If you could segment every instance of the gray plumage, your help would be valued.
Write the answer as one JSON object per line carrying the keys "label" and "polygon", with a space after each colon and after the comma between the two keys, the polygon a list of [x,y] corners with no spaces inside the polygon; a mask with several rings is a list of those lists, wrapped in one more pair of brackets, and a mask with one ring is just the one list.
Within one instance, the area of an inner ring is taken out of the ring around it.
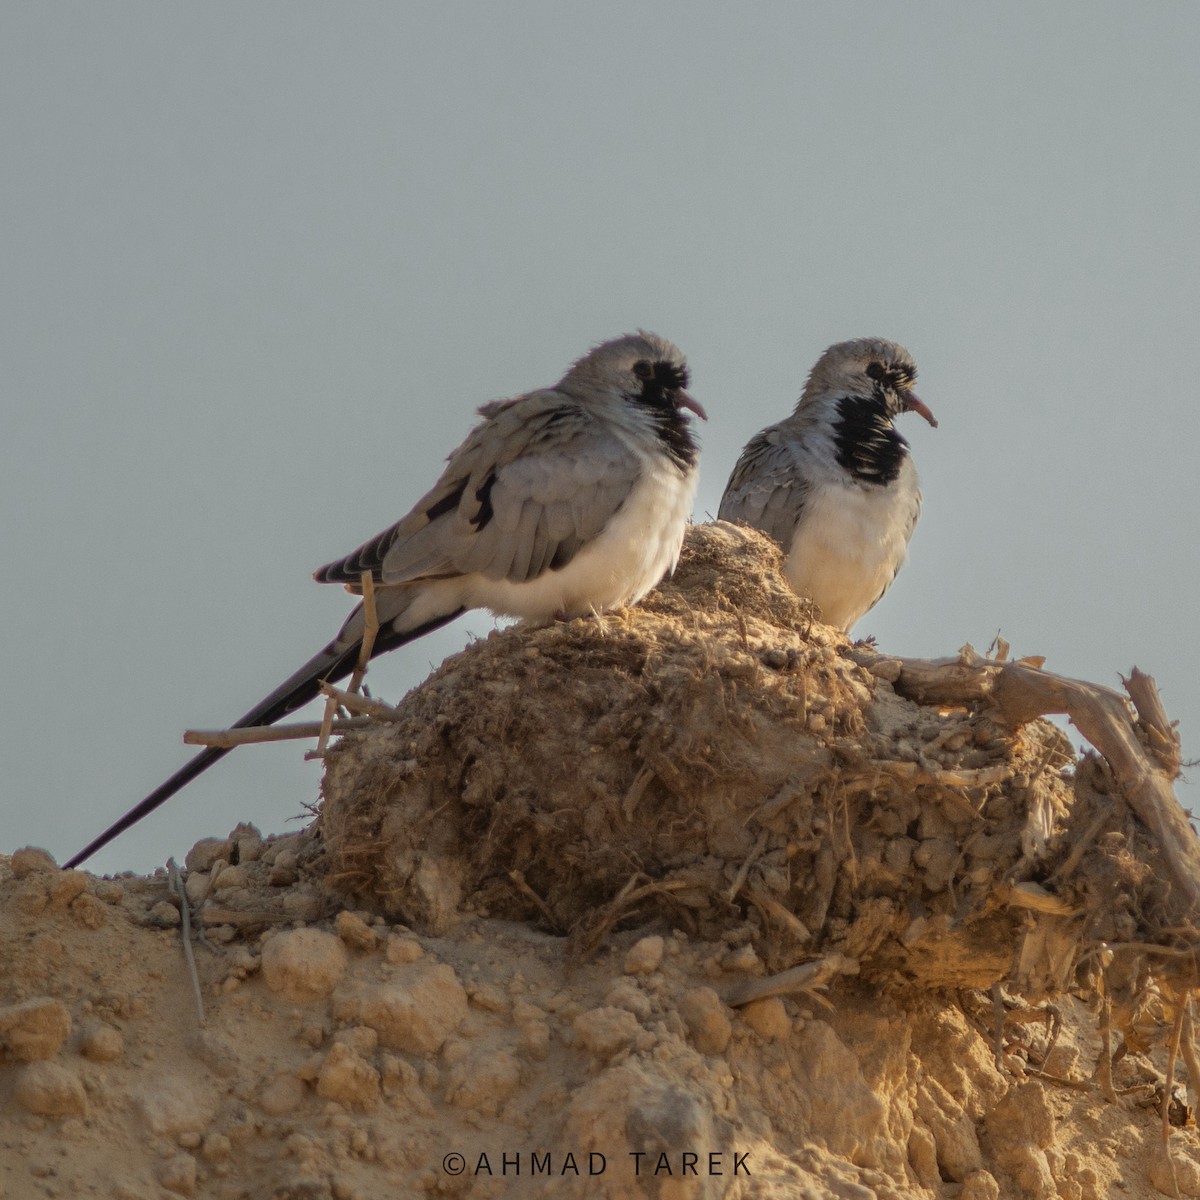
{"label": "gray plumage", "polygon": [[728,481],[718,512],[721,519],[746,523],[776,539],[785,551],[784,572],[795,592],[815,600],[826,622],[847,630],[884,595],[902,564],[920,510],[921,494],[906,440],[893,428],[894,417],[914,410],[936,427],[932,414],[911,389],[917,371],[909,352],[894,342],[865,337],[831,346],[816,362],[792,415],[758,433],[748,442]]}
{"label": "gray plumage", "polygon": [[[403,645],[474,607],[535,622],[602,612],[639,601],[677,562],[696,487],[698,451],[685,410],[705,414],[687,392],[688,368],[679,348],[651,333],[641,332],[601,344],[574,364],[556,386],[481,407],[482,420],[451,455],[435,486],[398,523],[314,574],[319,582],[340,582],[361,595],[363,574],[372,577],[379,628],[371,656]],[[235,728],[272,723],[319,695],[321,680],[335,682],[349,674],[358,660],[366,622],[359,604],[333,640],[235,723]],[[75,866],[158,806],[228,751],[208,747],[67,863]]]}

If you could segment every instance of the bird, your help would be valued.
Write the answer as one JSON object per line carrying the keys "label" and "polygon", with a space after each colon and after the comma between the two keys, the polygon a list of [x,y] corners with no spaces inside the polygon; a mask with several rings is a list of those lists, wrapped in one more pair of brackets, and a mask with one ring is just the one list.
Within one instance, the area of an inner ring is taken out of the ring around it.
{"label": "bird", "polygon": [[[481,420],[452,454],[436,483],[403,518],[344,557],[315,571],[316,582],[341,582],[354,594],[370,588],[378,625],[369,657],[393,650],[478,607],[534,624],[604,612],[635,603],[676,567],[698,479],[699,446],[687,412],[707,420],[703,407],[688,393],[689,369],[680,349],[657,334],[641,331],[601,343],[573,364],[555,386],[480,406]],[[364,603],[357,604],[333,640],[233,724],[235,728],[272,724],[316,697],[323,681],[336,683],[356,668],[368,625]],[[159,806],[227,753],[228,747],[206,747],[64,865],[73,868]]]}
{"label": "bird", "polygon": [[911,388],[917,373],[912,356],[899,344],[879,338],[860,338],[832,345],[817,359],[791,416],[760,431],[747,443],[727,483],[718,510],[719,519],[748,525],[770,535],[784,550],[783,573],[792,590],[815,601],[825,622],[846,632],[883,597],[903,563],[920,510],[921,495],[908,444],[892,424],[903,413],[916,412],[935,428],[938,421]]}

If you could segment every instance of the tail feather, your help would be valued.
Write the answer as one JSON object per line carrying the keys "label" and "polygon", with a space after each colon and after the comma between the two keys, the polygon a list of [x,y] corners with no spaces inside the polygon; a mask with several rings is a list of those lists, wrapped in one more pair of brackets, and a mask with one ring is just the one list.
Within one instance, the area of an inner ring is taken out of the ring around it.
{"label": "tail feather", "polygon": [[[338,637],[296,671],[273,691],[233,724],[232,729],[272,724],[303,706],[320,694],[320,686],[323,681],[334,683],[350,675],[358,659],[362,640],[360,632],[352,641],[346,634],[360,626],[361,605],[347,621]],[[63,869],[74,868],[157,808],[228,753],[230,748],[206,747],[138,804],[132,808],[67,862]],[[460,609],[435,617],[414,629],[397,632],[392,621],[381,627],[372,649],[372,658],[448,624],[466,610]]]}

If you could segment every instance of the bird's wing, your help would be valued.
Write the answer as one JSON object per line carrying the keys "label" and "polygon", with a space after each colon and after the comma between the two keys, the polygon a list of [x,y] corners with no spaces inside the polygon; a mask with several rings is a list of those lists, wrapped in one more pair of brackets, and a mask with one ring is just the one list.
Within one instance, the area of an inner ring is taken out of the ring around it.
{"label": "bird's wing", "polygon": [[802,480],[794,451],[773,427],[762,431],[748,442],[731,475],[721,501],[718,514],[720,519],[745,523],[771,536],[786,549],[802,513],[809,486]]}
{"label": "bird's wing", "polygon": [[600,423],[584,405],[547,390],[481,408],[484,420],[452,455],[438,483],[407,516],[345,558],[318,570],[316,579],[357,585],[366,571],[380,584],[393,585],[473,573],[520,583],[568,564],[581,547],[600,533],[624,501],[642,473],[642,460],[619,438]]}

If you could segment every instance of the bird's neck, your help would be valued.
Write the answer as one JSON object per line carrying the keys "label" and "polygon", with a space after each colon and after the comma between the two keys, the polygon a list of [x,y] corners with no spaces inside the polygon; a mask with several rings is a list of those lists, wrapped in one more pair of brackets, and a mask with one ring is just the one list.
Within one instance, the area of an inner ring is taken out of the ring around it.
{"label": "bird's neck", "polygon": [[837,461],[849,474],[861,483],[885,486],[897,478],[908,452],[908,443],[894,428],[889,410],[882,398],[847,395],[836,399],[832,409],[833,439]]}
{"label": "bird's neck", "polygon": [[699,448],[686,415],[665,397],[648,392],[626,397],[638,410],[648,416],[654,433],[663,450],[680,470],[686,473],[694,468],[698,460]]}

